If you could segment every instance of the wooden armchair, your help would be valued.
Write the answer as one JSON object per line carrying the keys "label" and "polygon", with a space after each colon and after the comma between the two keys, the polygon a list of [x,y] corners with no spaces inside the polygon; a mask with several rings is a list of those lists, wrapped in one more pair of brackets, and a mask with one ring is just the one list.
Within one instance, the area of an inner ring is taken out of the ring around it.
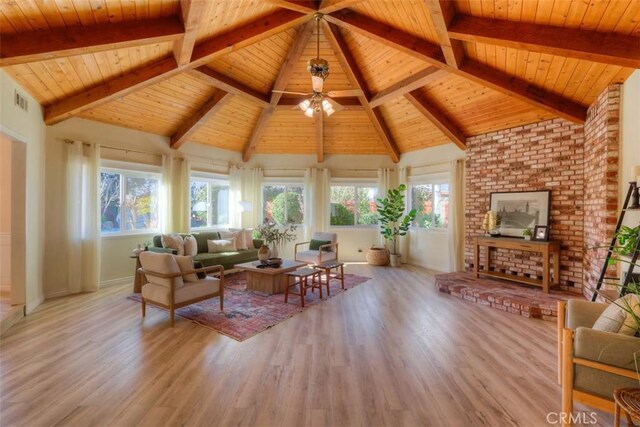
{"label": "wooden armchair", "polygon": [[[595,303],[579,300],[571,300],[558,302],[558,380],[562,387],[562,413],[571,415],[573,408],[573,401],[579,402],[609,412],[614,412],[613,392],[615,388],[630,387],[639,387],[639,375],[636,371],[635,358],[640,356],[640,339],[632,336],[591,329],[594,323],[605,309],[607,304]],[[571,425],[571,417],[566,415],[563,419],[566,425]]]}
{"label": "wooden armchair", "polygon": [[[142,316],[145,316],[147,303],[168,309],[170,313],[170,326],[174,325],[174,313],[175,309],[214,297],[220,296],[220,310],[223,310],[224,302],[224,268],[220,265],[194,269],[191,260],[191,268],[181,271],[175,256],[170,254],[149,252],[140,252],[139,259],[143,267],[138,270],[145,276],[147,283],[142,286],[141,296]],[[207,276],[202,279],[197,278],[197,273],[211,273],[219,271],[219,277],[215,278]]]}
{"label": "wooden armchair", "polygon": [[[338,252],[337,233],[319,232],[315,232],[312,237],[312,241],[297,243],[294,249],[294,259],[299,262],[304,262],[309,264],[318,265],[326,261],[338,260]],[[317,249],[309,247],[307,250],[299,250],[299,247],[306,245],[311,245],[314,241],[321,241],[330,242],[330,243],[319,245]]]}

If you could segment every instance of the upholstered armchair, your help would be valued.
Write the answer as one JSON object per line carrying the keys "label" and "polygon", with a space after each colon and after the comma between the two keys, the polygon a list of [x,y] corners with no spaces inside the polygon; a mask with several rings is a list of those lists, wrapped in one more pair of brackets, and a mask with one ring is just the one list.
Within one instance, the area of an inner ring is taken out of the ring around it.
{"label": "upholstered armchair", "polygon": [[[195,269],[193,265],[192,256],[177,256],[166,253],[158,253],[145,251],[140,253],[139,257],[142,268],[138,270],[144,274],[147,283],[142,286],[141,296],[142,310],[142,316],[145,316],[147,303],[168,309],[170,314],[170,325],[174,326],[174,313],[175,309],[214,297],[220,296],[220,310],[223,310],[224,302],[224,268],[218,265]],[[207,273],[219,272],[219,278],[209,277]]]}
{"label": "upholstered armchair", "polygon": [[[640,357],[640,338],[632,336],[592,329],[594,324],[609,304],[571,300],[567,302],[562,301],[558,303],[558,379],[562,387],[562,413],[571,414],[573,410],[573,401],[580,402],[593,407],[610,412],[614,411],[613,393],[616,388],[639,386],[639,376],[636,370],[636,357]],[[572,417],[566,417],[565,422],[570,423]]]}
{"label": "upholstered armchair", "polygon": [[[295,244],[295,260],[301,262],[317,265],[321,264],[322,262],[336,260],[338,259],[338,251],[337,234],[335,233],[323,232],[314,232],[311,241],[299,243]],[[304,250],[303,246],[306,246],[306,250]]]}

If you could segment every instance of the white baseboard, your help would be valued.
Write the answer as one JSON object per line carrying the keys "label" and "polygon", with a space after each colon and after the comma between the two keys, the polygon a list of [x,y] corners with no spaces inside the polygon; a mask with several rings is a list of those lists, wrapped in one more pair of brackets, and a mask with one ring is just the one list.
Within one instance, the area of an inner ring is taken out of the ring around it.
{"label": "white baseboard", "polygon": [[100,282],[99,287],[101,288],[120,285],[129,284],[133,285],[134,281],[134,276],[128,276],[126,277],[108,280]]}
{"label": "white baseboard", "polygon": [[25,307],[25,314],[29,314],[36,308],[45,301],[45,297],[43,296],[39,298],[35,301],[29,302],[28,301]]}
{"label": "white baseboard", "polygon": [[66,289],[58,291],[46,293],[44,298],[45,300],[48,299],[56,298],[66,296],[70,294],[68,290]]}

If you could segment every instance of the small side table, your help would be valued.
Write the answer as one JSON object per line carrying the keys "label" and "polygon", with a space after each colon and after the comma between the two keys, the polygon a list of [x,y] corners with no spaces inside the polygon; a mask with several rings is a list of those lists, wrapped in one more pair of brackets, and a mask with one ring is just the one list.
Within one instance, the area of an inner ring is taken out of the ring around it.
{"label": "small side table", "polygon": [[[300,296],[301,300],[301,306],[305,308],[305,297],[308,288],[314,289],[314,281],[317,280],[320,284],[320,275],[321,271],[313,268],[303,268],[287,273],[287,284],[285,290],[285,303],[288,303],[289,294]],[[291,288],[291,287],[299,286],[299,293],[288,290]],[[322,289],[319,285],[319,293],[321,299],[322,297]],[[309,277],[311,280],[311,284],[309,284]],[[290,279],[294,279],[292,283]]]}
{"label": "small side table", "polygon": [[133,292],[136,293],[141,293],[141,289],[143,284],[143,279],[142,275],[139,271],[140,268],[142,268],[138,255],[130,255],[130,258],[134,258],[136,261],[136,265],[134,279],[134,283]]}
{"label": "small side table", "polygon": [[614,390],[615,411],[614,412],[614,427],[620,427],[620,415],[621,409],[625,414],[628,426],[635,426],[632,418],[640,419],[640,388],[622,388]]}
{"label": "small side table", "polygon": [[[331,296],[330,295],[330,288],[329,284],[331,279],[337,279],[341,281],[341,286],[343,290],[345,289],[344,280],[344,263],[340,262],[336,260],[331,260],[312,266],[317,269],[323,270],[326,276],[327,295]],[[337,273],[331,274],[332,269],[335,269]],[[337,271],[339,268],[339,274]]]}

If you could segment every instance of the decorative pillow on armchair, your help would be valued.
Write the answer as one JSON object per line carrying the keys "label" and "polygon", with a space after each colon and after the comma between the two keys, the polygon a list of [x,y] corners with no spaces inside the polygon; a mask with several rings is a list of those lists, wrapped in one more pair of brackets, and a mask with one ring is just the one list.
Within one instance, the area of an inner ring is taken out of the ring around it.
{"label": "decorative pillow on armchair", "polygon": [[638,296],[634,294],[628,294],[613,302],[605,309],[593,325],[592,329],[607,332],[619,333],[634,336],[638,331],[638,324],[635,319],[640,317],[640,302]]}
{"label": "decorative pillow on armchair", "polygon": [[[194,262],[192,256],[175,256],[176,261],[179,267],[181,272],[190,271],[194,271]],[[190,282],[198,280],[198,276],[194,273],[186,275],[182,277],[185,282]]]}
{"label": "decorative pillow on armchair", "polygon": [[[329,244],[333,243],[332,242],[327,240],[318,240],[312,239],[310,242],[309,246],[309,250],[314,250],[319,251],[321,246]],[[323,248],[323,251],[328,252],[332,252],[331,248]]]}

